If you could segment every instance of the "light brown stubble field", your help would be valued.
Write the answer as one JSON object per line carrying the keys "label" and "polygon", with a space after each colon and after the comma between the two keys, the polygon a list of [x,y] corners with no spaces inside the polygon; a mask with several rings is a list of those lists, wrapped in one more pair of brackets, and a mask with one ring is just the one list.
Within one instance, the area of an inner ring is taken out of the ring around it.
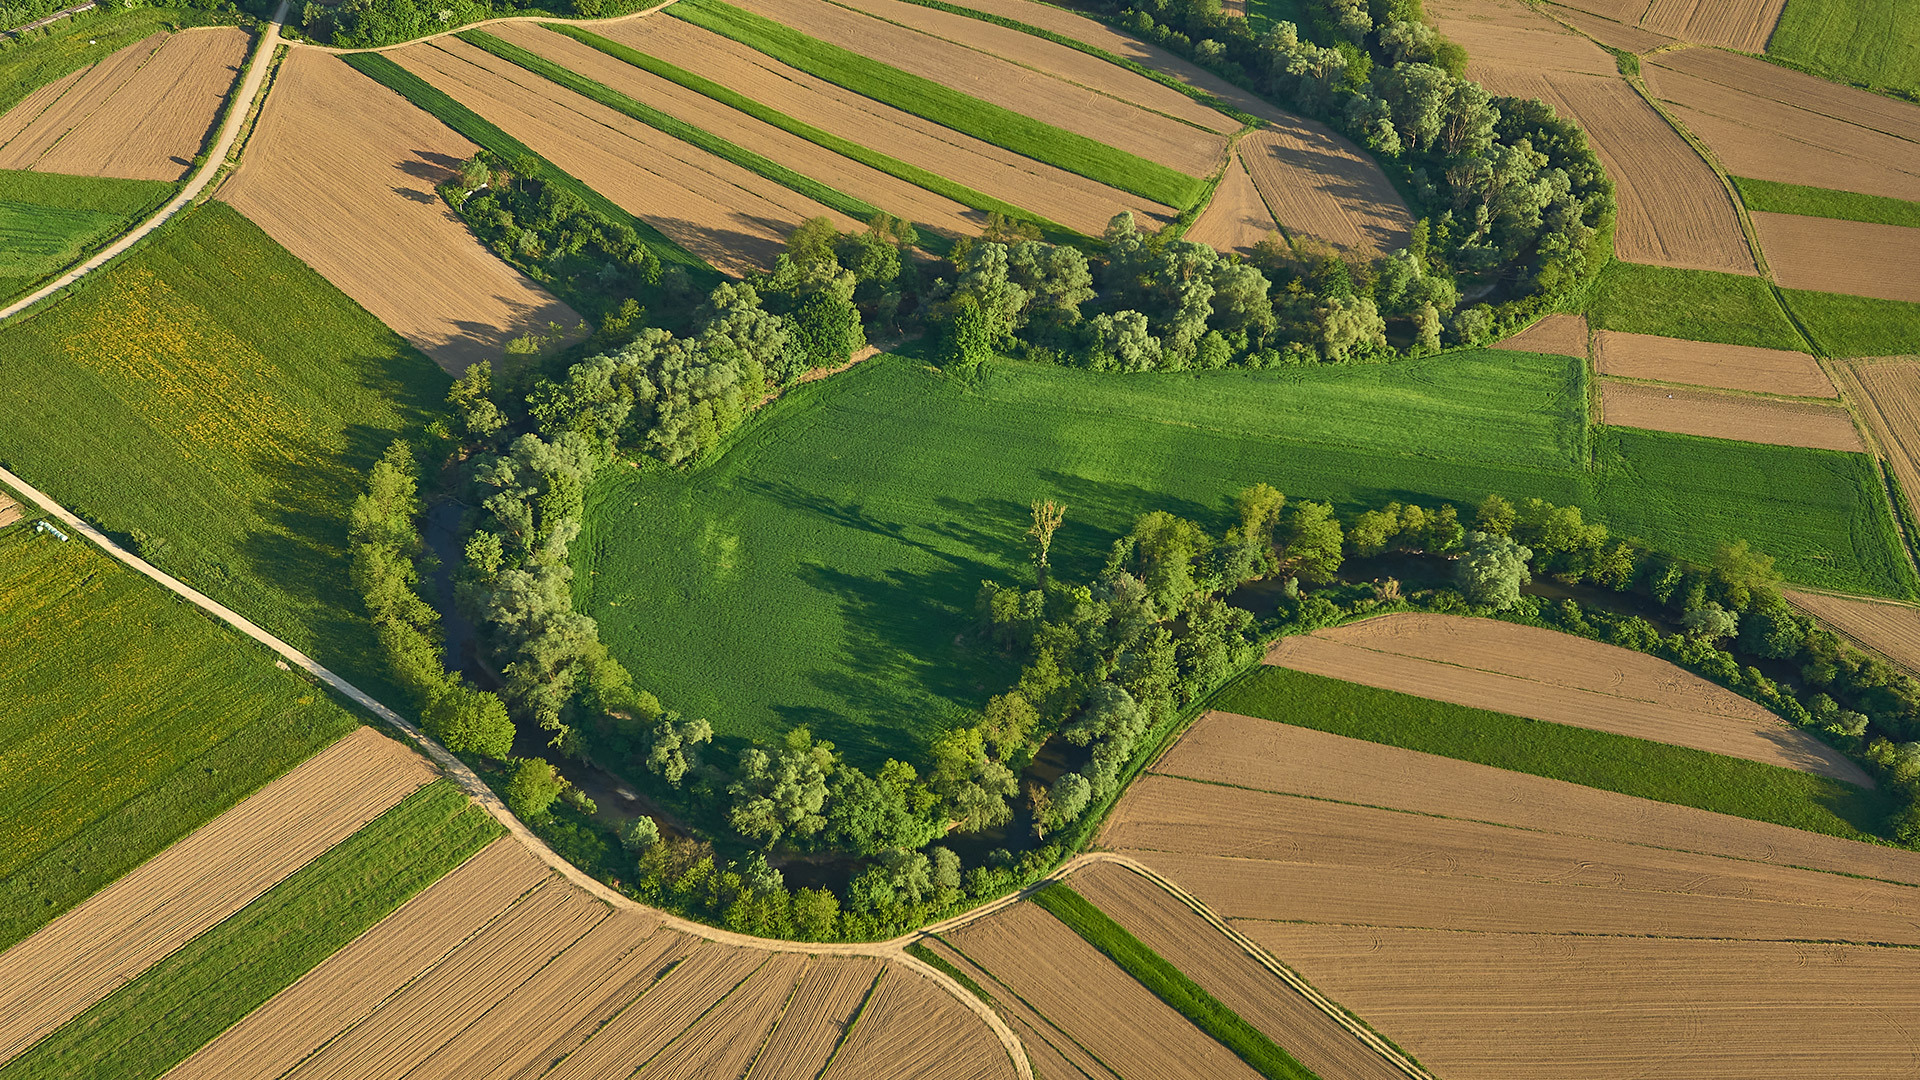
{"label": "light brown stubble field", "polygon": [[1036,1012],[996,977],[937,937],[922,942],[933,952],[971,978],[988,993],[991,1005],[1019,1037],[1031,1060],[1047,1076],[1074,1077],[1076,1073],[1092,1080],[1120,1080],[1111,1070],[1105,1067],[1064,1031]]}
{"label": "light brown stubble field", "polygon": [[1877,444],[1910,505],[1920,505],[1920,357],[1834,361],[1834,372]]}
{"label": "light brown stubble field", "polygon": [[1612,76],[1616,71],[1615,61],[1608,53],[1519,0],[1435,0],[1424,7],[1444,35],[1466,49],[1472,65],[1517,66],[1528,69]]}
{"label": "light brown stubble field", "polygon": [[807,965],[807,957],[797,953],[771,953],[758,969],[636,1073],[637,1080],[703,1080],[713,1077],[740,1077],[745,1073],[764,1044]]}
{"label": "light brown stubble field", "polygon": [[1750,216],[1775,277],[1783,288],[1848,294],[1909,302],[1920,302],[1920,228],[1786,214],[1753,212]]}
{"label": "light brown stubble field", "polygon": [[888,967],[851,1031],[820,1080],[1013,1080],[1015,1074],[1004,1048],[986,1025],[949,993],[915,971],[896,964]]}
{"label": "light brown stubble field", "polygon": [[747,1076],[747,1080],[813,1080],[824,1068],[873,988],[884,964],[879,959],[860,957],[838,958],[815,957],[807,969],[766,1044]]}
{"label": "light brown stubble field", "polygon": [[702,942],[688,956],[595,1031],[583,1046],[571,1053],[548,1074],[551,1080],[623,1080],[677,1037],[756,970],[767,959],[767,953]]}
{"label": "light brown stubble field", "polygon": [[1551,314],[1520,333],[1495,344],[1491,348],[1585,358],[1588,353],[1588,325],[1584,315],[1562,314]]}
{"label": "light brown stubble field", "polygon": [[449,372],[457,373],[478,360],[498,359],[510,339],[558,323],[576,340],[581,319],[572,310],[479,244],[456,214],[442,203],[434,188],[476,147],[397,95],[335,58],[310,49],[295,49],[283,63],[239,169],[220,189],[219,196]]}
{"label": "light brown stubble field", "polygon": [[1688,41],[1752,53],[1763,52],[1787,0],[1652,0],[1640,22],[1642,27]]}
{"label": "light brown stubble field", "polygon": [[1783,395],[1826,398],[1838,397],[1836,389],[1819,363],[1807,353],[1685,340],[1601,330],[1595,335],[1594,350],[1597,369],[1600,374]]}
{"label": "light brown stubble field", "polygon": [[1704,390],[1604,380],[1600,385],[1604,422],[1621,426],[1775,445],[1798,446],[1853,452],[1866,450],[1850,414],[1843,407],[1810,401],[1784,401]]}
{"label": "light brown stubble field", "polygon": [[1672,43],[1672,38],[1631,25],[1632,15],[1628,15],[1629,22],[1623,22],[1557,4],[1548,3],[1542,9],[1556,20],[1570,25],[1603,45],[1635,53],[1643,53]]}
{"label": "light brown stubble field", "polygon": [[176,32],[109,100],[50,149],[34,168],[45,172],[167,181],[184,180],[218,117],[243,64],[251,38],[238,28],[217,27]]}
{"label": "light brown stubble field", "polygon": [[1207,208],[1184,234],[1183,239],[1209,245],[1222,252],[1250,253],[1265,237],[1279,235],[1273,219],[1241,160],[1237,156],[1230,163]]}
{"label": "light brown stubble field", "polygon": [[1886,602],[1787,590],[1785,594],[1794,605],[1811,614],[1857,644],[1881,654],[1913,674],[1920,675],[1920,608]]}
{"label": "light brown stubble field", "polygon": [[1310,122],[1291,117],[1285,125],[1274,119],[1242,139],[1236,149],[1254,184],[1279,223],[1291,233],[1314,237],[1369,258],[1405,246],[1412,221],[1376,166],[1353,145]]}
{"label": "light brown stubble field", "polygon": [[1285,638],[1269,649],[1266,663],[1456,704],[1653,740],[1820,774],[1871,787],[1871,778],[1830,746],[1790,726],[1762,706],[1656,657],[1556,631],[1493,620],[1402,612]]}
{"label": "light brown stubble field", "polygon": [[[169,35],[161,31],[113,53],[67,84],[64,92],[49,100],[37,100],[37,95],[29,97],[0,120],[6,126],[25,120],[0,148],[0,169],[31,170],[45,153],[102,106],[137,72],[165,42]],[[39,105],[39,111],[30,114],[30,106]]]}

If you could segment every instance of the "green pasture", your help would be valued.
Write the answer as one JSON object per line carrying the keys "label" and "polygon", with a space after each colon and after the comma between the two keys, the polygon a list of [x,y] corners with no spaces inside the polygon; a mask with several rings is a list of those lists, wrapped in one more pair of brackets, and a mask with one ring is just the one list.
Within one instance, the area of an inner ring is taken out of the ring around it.
{"label": "green pasture", "polygon": [[1884,89],[1897,90],[1909,96],[1920,95],[1920,16],[1911,0],[1789,0],[1767,44],[1767,53],[1830,79]]}
{"label": "green pasture", "polygon": [[421,789],[232,915],[192,940],[0,1068],[0,1080],[147,1080],[159,1077],[505,831],[449,781],[441,779]]}
{"label": "green pasture", "polygon": [[20,296],[97,250],[154,211],[174,193],[174,185],[162,182],[73,176],[0,169],[0,302]]}
{"label": "green pasture", "polygon": [[1578,727],[1528,719],[1408,695],[1281,668],[1261,666],[1215,696],[1212,708],[1629,795],[1858,840],[1880,836],[1898,803],[1887,791],[1863,789],[1842,781],[1769,764]]}
{"label": "green pasture", "polygon": [[740,42],[787,64],[846,89],[1015,152],[1178,209],[1190,208],[1206,191],[1204,180],[999,106],[806,35],[778,23],[715,0],[683,0],[665,13]]}
{"label": "green pasture", "polygon": [[387,687],[377,649],[347,576],[347,512],[369,466],[395,437],[418,428],[439,409],[450,380],[442,371],[227,205],[214,201],[179,217],[116,265],[89,278],[76,292],[0,329],[0,461],[84,517],[132,542],[155,563],[380,695]]}
{"label": "green pasture", "polygon": [[1595,286],[1587,315],[1595,328],[1730,344],[1805,351],[1808,346],[1782,310],[1770,287],[1758,277],[1708,271],[1686,270],[1616,262],[1603,271]]}
{"label": "green pasture", "polygon": [[609,469],[590,493],[587,527],[576,547],[576,599],[638,681],[675,709],[712,720],[722,737],[768,737],[805,722],[865,767],[888,755],[922,761],[927,740],[1011,683],[1015,662],[973,641],[974,605],[981,581],[1030,579],[1025,533],[1032,499],[1055,498],[1068,507],[1053,553],[1057,572],[1079,578],[1098,571],[1110,542],[1146,510],[1169,510],[1223,532],[1237,491],[1263,480],[1296,497],[1330,500],[1348,514],[1396,499],[1474,505],[1489,491],[1577,504],[1662,546],[1703,559],[1726,537],[1749,537],[1798,582],[1905,596],[1912,589],[1871,464],[1862,457],[1611,429],[1589,444],[1583,364],[1574,359],[1488,350],[1389,365],[1119,376],[1030,363],[994,362],[969,379],[942,374],[905,355],[883,355],[832,379],[799,387],[755,417],[721,456],[684,472],[655,467]]}
{"label": "green pasture", "polygon": [[1866,357],[1920,354],[1920,304],[1875,298],[1794,290],[1781,290],[1790,308],[1825,354],[1840,357]]}
{"label": "green pasture", "polygon": [[18,524],[0,531],[0,818],[10,825],[0,836],[0,951],[17,941],[356,726],[353,718],[310,684],[275,667],[272,655],[206,618],[77,537],[65,544]]}
{"label": "green pasture", "polygon": [[1750,210],[1849,220],[1909,227],[1920,227],[1920,203],[1867,194],[1744,178],[1733,178],[1742,200]]}

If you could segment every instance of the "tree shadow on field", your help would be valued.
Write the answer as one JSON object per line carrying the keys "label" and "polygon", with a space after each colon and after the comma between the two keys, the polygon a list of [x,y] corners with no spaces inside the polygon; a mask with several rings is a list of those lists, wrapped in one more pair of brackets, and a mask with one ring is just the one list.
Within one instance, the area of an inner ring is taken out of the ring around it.
{"label": "tree shadow on field", "polygon": [[1161,510],[1195,522],[1217,535],[1234,520],[1230,504],[1210,506],[1179,495],[1134,484],[1095,480],[1050,469],[1038,471],[1039,484],[1048,493],[1038,497],[1051,498],[1066,507],[1063,523],[1054,538],[1051,562],[1058,571],[1085,578],[1100,571],[1115,539],[1129,533],[1140,515]]}

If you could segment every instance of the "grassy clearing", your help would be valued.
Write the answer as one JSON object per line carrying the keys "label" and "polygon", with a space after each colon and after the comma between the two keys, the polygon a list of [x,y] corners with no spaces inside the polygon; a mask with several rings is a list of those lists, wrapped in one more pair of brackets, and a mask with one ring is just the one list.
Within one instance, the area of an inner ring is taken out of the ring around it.
{"label": "grassy clearing", "polygon": [[79,539],[64,544],[32,533],[23,525],[0,531],[0,685],[6,688],[0,714],[0,819],[13,824],[0,835],[0,951],[20,939],[356,726],[352,717],[304,680],[275,668],[271,657]]}
{"label": "grassy clearing", "polygon": [[1743,178],[1733,178],[1743,200],[1750,210],[1839,219],[1920,228],[1920,203],[1866,194]]}
{"label": "grassy clearing", "polygon": [[538,162],[543,178],[575,194],[609,221],[629,223],[664,266],[684,266],[700,289],[710,288],[721,280],[720,273],[648,224],[533,152],[530,148],[438,89],[379,53],[352,53],[341,56],[351,66],[398,93],[464,137],[508,163],[531,158]]}
{"label": "grassy clearing", "polygon": [[785,63],[851,91],[1042,162],[1179,209],[1191,207],[1204,193],[1204,180],[1004,108],[830,44],[716,0],[684,0],[667,9],[666,13],[737,41]]}
{"label": "grassy clearing", "polygon": [[1838,357],[1861,357],[1920,354],[1920,304],[1890,300],[1828,293],[1782,290],[1789,306],[1826,354]]}
{"label": "grassy clearing", "polygon": [[1009,659],[969,639],[981,580],[1029,580],[1025,534],[1032,499],[1055,498],[1069,507],[1052,553],[1058,572],[1080,578],[1099,571],[1112,540],[1145,511],[1166,510],[1224,531],[1236,492],[1263,480],[1298,498],[1328,499],[1348,514],[1395,499],[1472,505],[1490,491],[1573,503],[1671,550],[1706,559],[1724,537],[1752,537],[1795,581],[1905,596],[1888,510],[1863,456],[1612,430],[1591,447],[1584,418],[1584,365],[1576,359],[1487,351],[1388,365],[1117,377],[1039,364],[994,362],[970,380],[940,374],[904,355],[880,356],[836,378],[796,388],[755,418],[720,456],[692,469],[608,469],[590,493],[586,530],[575,549],[579,602],[638,681],[685,714],[710,718],[722,737],[770,737],[805,722],[866,768],[889,756],[922,761],[929,739],[1007,686],[1017,671]]}
{"label": "grassy clearing", "polygon": [[176,190],[174,185],[162,182],[72,176],[0,169],[0,302],[22,295],[104,245],[158,208]]}
{"label": "grassy clearing", "polygon": [[922,169],[805,123],[699,75],[573,25],[543,24],[547,29],[563,34],[634,66],[706,96],[768,124],[865,165],[985,213],[996,213],[1038,226],[1050,241],[1059,242],[1084,241],[1084,237],[1066,227]]}
{"label": "grassy clearing", "polygon": [[156,32],[192,26],[233,23],[231,15],[224,18],[210,12],[149,7],[108,10],[99,9],[69,17],[22,41],[9,40],[0,47],[0,112],[6,111],[35,89],[100,60],[122,48]]}
{"label": "grassy clearing", "polygon": [[418,791],[218,925],[200,935],[0,1069],[0,1080],[146,1080],[158,1077],[505,831],[449,781],[439,780]]}
{"label": "grassy clearing", "polygon": [[347,579],[346,513],[367,468],[392,440],[438,412],[449,382],[444,373],[225,203],[211,202],[180,216],[114,267],[91,276],[77,291],[0,330],[0,461],[101,527],[129,538],[151,560],[381,696],[389,691],[369,624],[341,598],[356,595]]}
{"label": "grassy clearing", "polygon": [[1617,262],[1602,272],[1587,314],[1596,328],[1712,342],[1804,351],[1808,348],[1765,282],[1756,277],[1707,271],[1683,270]]}
{"label": "grassy clearing", "polygon": [[1039,889],[1032,900],[1113,961],[1137,981],[1269,1080],[1317,1080],[1317,1076],[1264,1034],[1076,892],[1056,882]]}
{"label": "grassy clearing", "polygon": [[1583,728],[1533,720],[1441,702],[1276,667],[1260,667],[1227,688],[1210,703],[1213,708],[1648,799],[1857,840],[1879,836],[1896,805],[1889,793],[1777,766]]}
{"label": "grassy clearing", "polygon": [[1767,53],[1833,80],[1899,91],[1908,96],[1920,95],[1920,24],[1910,0],[1789,0],[1768,42]]}

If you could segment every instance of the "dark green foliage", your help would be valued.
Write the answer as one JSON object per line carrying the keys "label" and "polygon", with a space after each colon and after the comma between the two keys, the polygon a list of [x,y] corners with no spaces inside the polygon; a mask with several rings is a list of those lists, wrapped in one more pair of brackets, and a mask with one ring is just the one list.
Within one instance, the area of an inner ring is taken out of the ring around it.
{"label": "dark green foliage", "polygon": [[1920,203],[1852,192],[1735,177],[1734,182],[1749,210],[1784,213],[1920,228]]}
{"label": "dark green foliage", "polygon": [[1032,901],[1062,922],[1161,999],[1270,1080],[1317,1080],[1317,1076],[1281,1047],[1083,897],[1064,884],[1048,884],[1035,893]]}
{"label": "dark green foliage", "polygon": [[492,18],[536,15],[594,19],[620,16],[649,6],[654,0],[347,0],[335,6],[310,3],[294,12],[299,29],[317,41],[345,48],[373,48],[439,33]]}
{"label": "dark green foliage", "polygon": [[1706,271],[1674,269],[1619,262],[1601,273],[1587,314],[1595,328],[1713,342],[1803,351],[1808,348],[1766,283],[1757,277]]}
{"label": "dark green foliage", "polygon": [[1787,303],[1824,354],[1839,357],[1900,355],[1920,353],[1920,303],[1826,293],[1783,290]]}
{"label": "dark green foliage", "polygon": [[1881,837],[1895,804],[1891,794],[1804,772],[1605,732],[1494,713],[1274,667],[1260,667],[1209,702],[1218,709],[1625,794],[1857,840]]}
{"label": "dark green foliage", "polygon": [[505,830],[446,779],[424,787],[214,927],[207,930],[0,1068],[0,1080],[110,1080],[158,1077],[501,834]]}
{"label": "dark green foliage", "polygon": [[11,170],[0,172],[0,302],[24,294],[106,244],[159,207],[174,192],[174,185],[152,181],[81,177]]}
{"label": "dark green foliage", "polygon": [[548,817],[550,808],[566,787],[566,781],[558,775],[551,764],[542,758],[531,758],[519,761],[505,789],[505,800],[515,816],[527,821],[538,821]]}
{"label": "dark green foliage", "polygon": [[1767,42],[1767,53],[1827,78],[1900,93],[1911,100],[1920,97],[1920,24],[1906,0],[1789,0]]}

